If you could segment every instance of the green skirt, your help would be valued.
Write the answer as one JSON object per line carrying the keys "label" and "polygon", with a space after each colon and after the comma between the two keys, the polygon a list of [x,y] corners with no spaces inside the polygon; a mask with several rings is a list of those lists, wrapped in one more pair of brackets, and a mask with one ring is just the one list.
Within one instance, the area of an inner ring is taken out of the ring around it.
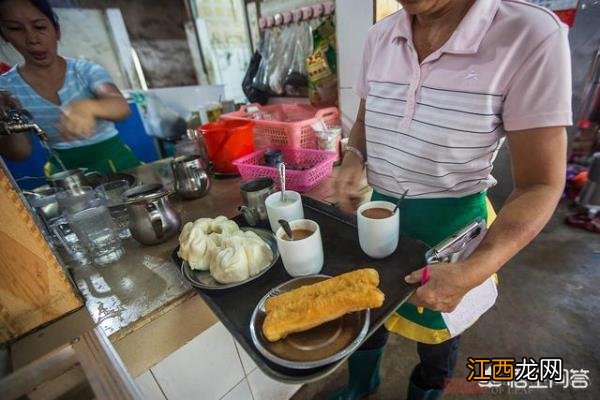
{"label": "green skirt", "polygon": [[[400,232],[411,237],[422,241],[430,246],[434,246],[446,238],[455,233],[477,218],[488,220],[488,212],[490,205],[484,192],[483,192],[461,198],[421,199],[405,199],[400,206]],[[418,314],[416,306],[406,303],[399,307],[395,315],[386,322],[386,327],[391,331],[416,341],[432,344],[440,343],[451,338],[440,312],[424,309],[422,314]],[[372,200],[382,200],[395,203],[397,199],[374,191]]]}
{"label": "green skirt", "polygon": [[[69,149],[54,149],[61,161],[67,169],[84,168],[102,173],[112,173],[133,168],[142,164],[140,160],[135,156],[131,150],[117,135],[104,141],[95,144]],[[49,175],[62,170],[59,163],[52,156],[46,166],[46,174]]]}

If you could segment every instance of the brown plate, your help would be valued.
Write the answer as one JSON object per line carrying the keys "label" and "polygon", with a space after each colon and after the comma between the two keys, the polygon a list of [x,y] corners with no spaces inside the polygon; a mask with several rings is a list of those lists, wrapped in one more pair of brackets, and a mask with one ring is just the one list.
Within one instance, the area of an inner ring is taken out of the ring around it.
{"label": "brown plate", "polygon": [[291,334],[285,338],[275,342],[270,342],[262,335],[262,327],[265,317],[265,302],[269,298],[302,286],[315,283],[330,277],[326,275],[313,275],[293,279],[278,286],[264,296],[254,310],[250,324],[250,329],[253,342],[261,354],[271,361],[290,368],[303,369],[316,368],[339,360],[350,354],[360,345],[367,334],[370,314],[368,310],[347,314],[337,319],[303,332]]}

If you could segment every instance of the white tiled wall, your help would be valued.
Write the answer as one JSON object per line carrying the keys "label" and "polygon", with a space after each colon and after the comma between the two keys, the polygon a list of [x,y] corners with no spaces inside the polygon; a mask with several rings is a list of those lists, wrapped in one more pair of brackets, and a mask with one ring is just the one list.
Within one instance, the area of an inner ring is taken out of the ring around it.
{"label": "white tiled wall", "polygon": [[150,370],[140,376],[136,380],[145,398],[151,400],[186,400],[196,398],[206,400],[287,400],[299,389],[300,385],[286,385],[273,380],[260,371],[254,362],[241,346],[236,342],[223,325],[219,322],[170,355]]}

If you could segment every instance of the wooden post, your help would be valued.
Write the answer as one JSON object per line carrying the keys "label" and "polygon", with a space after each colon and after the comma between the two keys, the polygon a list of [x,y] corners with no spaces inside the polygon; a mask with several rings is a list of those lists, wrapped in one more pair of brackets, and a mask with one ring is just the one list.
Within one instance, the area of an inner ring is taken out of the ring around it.
{"label": "wooden post", "polygon": [[0,159],[0,344],[15,338],[81,307],[83,303],[65,272],[53,253],[40,230],[16,189],[3,163]]}

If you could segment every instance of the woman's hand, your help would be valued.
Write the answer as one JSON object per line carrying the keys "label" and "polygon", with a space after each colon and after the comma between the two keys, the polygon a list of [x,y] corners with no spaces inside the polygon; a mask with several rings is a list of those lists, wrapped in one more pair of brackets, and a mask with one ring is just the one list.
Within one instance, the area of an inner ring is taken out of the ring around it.
{"label": "woman's hand", "polygon": [[95,131],[96,119],[94,111],[94,100],[79,100],[71,103],[65,107],[61,116],[58,128],[62,137],[66,140],[74,140],[86,138],[92,135]]}
{"label": "woman's hand", "polygon": [[11,94],[11,92],[4,90],[0,90],[0,108],[4,109],[13,108],[19,110],[22,108],[21,104],[18,99]]}
{"label": "woman's hand", "polygon": [[4,115],[10,109],[22,110],[22,106],[18,99],[17,99],[8,91],[0,90],[0,115]]}
{"label": "woman's hand", "polygon": [[344,157],[338,176],[335,183],[335,188],[338,207],[344,212],[349,213],[354,213],[360,204],[362,187],[361,185],[363,173],[363,165],[359,157],[349,151]]}
{"label": "woman's hand", "polygon": [[[12,161],[24,161],[31,156],[32,148],[31,135],[27,133],[21,133],[5,136],[0,134],[0,155]],[[24,112],[30,117],[29,113],[22,109],[21,103],[8,91],[0,90],[0,119],[4,119],[8,117],[9,110],[14,109],[18,111]]]}
{"label": "woman's hand", "polygon": [[[430,275],[428,282],[418,288],[408,301],[415,305],[425,307],[431,310],[443,312],[450,312],[455,309],[463,297],[472,287],[466,280],[464,272],[461,267],[462,263],[442,263],[438,264],[429,265]],[[405,277],[406,282],[412,284],[416,284],[420,283],[423,268],[413,272]]]}

